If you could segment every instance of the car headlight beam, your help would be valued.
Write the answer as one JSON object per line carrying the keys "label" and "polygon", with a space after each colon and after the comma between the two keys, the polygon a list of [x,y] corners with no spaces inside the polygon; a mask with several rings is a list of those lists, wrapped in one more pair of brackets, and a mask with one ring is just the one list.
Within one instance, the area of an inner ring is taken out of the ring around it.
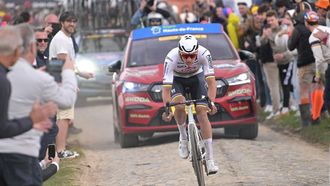
{"label": "car headlight beam", "polygon": [[147,91],[149,86],[148,84],[142,84],[131,82],[124,82],[122,90],[123,93],[136,92],[140,92]]}
{"label": "car headlight beam", "polygon": [[227,79],[227,81],[230,87],[231,86],[238,85],[247,84],[251,82],[251,80],[248,74],[247,73],[244,73],[240,74],[238,76],[232,77]]}

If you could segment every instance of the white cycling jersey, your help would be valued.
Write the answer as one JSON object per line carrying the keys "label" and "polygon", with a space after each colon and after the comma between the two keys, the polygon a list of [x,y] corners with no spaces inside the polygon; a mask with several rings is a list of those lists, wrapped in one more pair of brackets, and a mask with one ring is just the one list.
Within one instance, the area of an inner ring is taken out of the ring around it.
{"label": "white cycling jersey", "polygon": [[188,78],[200,73],[204,71],[204,75],[207,76],[213,76],[214,74],[214,69],[212,63],[212,58],[210,52],[204,47],[200,45],[199,45],[197,57],[194,63],[193,63],[191,67],[188,67],[183,61],[180,56],[179,52],[179,48],[177,47],[171,50],[167,55],[164,62],[164,71],[163,84],[172,84],[173,82],[174,76]]}

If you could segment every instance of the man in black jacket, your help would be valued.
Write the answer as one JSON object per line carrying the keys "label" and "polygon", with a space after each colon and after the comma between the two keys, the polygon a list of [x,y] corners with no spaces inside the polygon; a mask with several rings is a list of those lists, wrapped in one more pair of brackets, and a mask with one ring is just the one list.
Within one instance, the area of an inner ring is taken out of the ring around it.
{"label": "man in black jacket", "polygon": [[16,62],[20,54],[22,44],[22,40],[20,35],[14,26],[8,26],[0,29],[0,38],[7,38],[0,40],[0,104],[0,138],[7,138],[15,136],[27,131],[31,129],[32,127],[41,131],[47,131],[51,127],[51,123],[49,119],[50,116],[54,116],[57,109],[55,105],[51,103],[45,106],[41,106],[39,103],[35,103],[30,114],[30,117],[12,120],[8,120],[8,113],[9,99],[11,92],[11,88],[10,83],[6,77],[9,67],[13,66]]}
{"label": "man in black jacket", "polygon": [[288,41],[288,47],[290,51],[297,49],[298,53],[297,68],[298,66],[298,75],[300,91],[300,103],[299,107],[301,118],[302,126],[304,127],[309,125],[311,121],[310,102],[311,104],[310,98],[310,94],[312,91],[312,83],[313,77],[315,73],[315,59],[308,40],[311,34],[311,32],[305,27],[304,20],[304,12],[299,12],[295,17],[296,24],[295,25],[291,35]]}

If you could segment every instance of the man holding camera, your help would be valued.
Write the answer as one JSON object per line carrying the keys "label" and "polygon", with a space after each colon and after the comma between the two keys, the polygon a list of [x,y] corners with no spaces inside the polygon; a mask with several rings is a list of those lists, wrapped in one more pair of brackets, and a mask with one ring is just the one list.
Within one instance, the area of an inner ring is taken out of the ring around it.
{"label": "man holding camera", "polygon": [[[13,93],[10,99],[9,116],[11,118],[17,118],[27,116],[32,107],[33,102],[36,100],[43,102],[51,101],[55,103],[61,108],[68,108],[75,102],[76,96],[77,82],[75,78],[73,63],[71,60],[67,59],[63,67],[62,78],[63,76],[63,82],[60,87],[54,80],[54,78],[47,73],[39,70],[34,69],[32,65],[35,59],[36,53],[36,43],[33,29],[28,25],[27,23],[16,25],[22,37],[23,41],[22,53],[19,59],[8,74],[8,77],[11,83]],[[0,185],[5,185],[9,184],[16,185],[24,185],[28,184],[35,185],[42,185],[41,172],[38,159],[40,144],[40,140],[43,133],[39,131],[32,129],[20,135],[10,138],[0,140],[0,151],[2,158],[0,162],[1,164],[2,174],[0,174]]]}

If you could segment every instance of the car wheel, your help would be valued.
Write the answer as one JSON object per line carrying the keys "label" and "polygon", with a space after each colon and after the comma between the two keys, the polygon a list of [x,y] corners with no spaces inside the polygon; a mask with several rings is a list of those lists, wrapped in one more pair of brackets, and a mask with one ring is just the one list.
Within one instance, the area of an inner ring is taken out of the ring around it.
{"label": "car wheel", "polygon": [[256,122],[255,124],[247,125],[244,126],[240,129],[239,134],[240,138],[247,139],[255,139],[258,135],[258,125]]}
{"label": "car wheel", "polygon": [[138,136],[136,135],[128,134],[124,134],[121,132],[119,132],[120,147],[121,146],[123,148],[132,147],[136,147],[138,144]]}
{"label": "car wheel", "polygon": [[239,133],[239,128],[231,126],[230,127],[226,127],[224,128],[224,132],[226,137],[238,137]]}

